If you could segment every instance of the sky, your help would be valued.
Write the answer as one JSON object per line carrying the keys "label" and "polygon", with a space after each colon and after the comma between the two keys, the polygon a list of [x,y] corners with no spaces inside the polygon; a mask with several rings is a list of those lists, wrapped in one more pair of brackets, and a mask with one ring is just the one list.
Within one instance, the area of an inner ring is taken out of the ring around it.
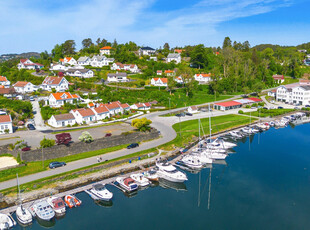
{"label": "sky", "polygon": [[0,54],[13,53],[51,51],[56,44],[60,44],[69,39],[75,40],[77,49],[81,48],[82,39],[91,38],[94,42],[99,38],[104,38],[111,42],[115,39],[121,44],[132,40],[141,46],[150,46],[154,48],[158,48],[168,42],[171,47],[190,45],[203,44],[208,47],[214,47],[221,46],[225,37],[229,36],[232,41],[243,42],[248,40],[252,46],[263,44],[296,45],[303,43],[310,42],[310,5],[309,0],[65,0],[0,0]]}

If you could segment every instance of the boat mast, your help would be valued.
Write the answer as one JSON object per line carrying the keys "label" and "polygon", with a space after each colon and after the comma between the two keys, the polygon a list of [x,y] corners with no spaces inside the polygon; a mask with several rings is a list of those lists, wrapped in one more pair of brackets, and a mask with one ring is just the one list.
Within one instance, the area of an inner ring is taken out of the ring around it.
{"label": "boat mast", "polygon": [[19,202],[21,203],[20,196],[20,188],[19,184],[18,173],[16,173],[17,181],[18,193],[18,197],[17,197]]}
{"label": "boat mast", "polygon": [[212,171],[212,167],[210,168],[209,181],[209,186],[208,201],[208,211],[210,209],[211,195],[211,183]]}
{"label": "boat mast", "polygon": [[211,129],[212,131],[211,126],[211,116],[210,112],[211,114],[210,108],[210,104],[208,105],[209,111],[209,126],[210,136],[209,134],[210,144],[211,142]]}

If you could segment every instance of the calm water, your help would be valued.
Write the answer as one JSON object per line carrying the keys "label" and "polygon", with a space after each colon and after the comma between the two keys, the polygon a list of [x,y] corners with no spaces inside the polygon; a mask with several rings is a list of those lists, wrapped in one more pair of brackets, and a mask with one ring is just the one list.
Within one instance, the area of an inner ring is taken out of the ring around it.
{"label": "calm water", "polygon": [[[139,191],[137,195],[129,198],[114,187],[108,187],[114,194],[113,205],[109,207],[96,205],[87,194],[81,193],[77,195],[83,202],[82,206],[68,211],[64,218],[54,223],[53,229],[180,229],[280,229],[309,229],[310,223],[310,123],[293,128],[289,127],[277,130],[273,128],[261,134],[257,134],[249,141],[240,142],[235,149],[236,153],[230,155],[226,161],[228,165],[213,165],[211,177],[211,183],[210,202],[208,202],[209,194],[209,181],[210,169],[205,169],[199,174],[188,174],[189,181],[179,190],[165,188],[158,186]],[[28,229],[39,229],[44,228],[36,222]],[[201,180],[199,187],[199,176]],[[22,229],[18,225],[17,229]]]}

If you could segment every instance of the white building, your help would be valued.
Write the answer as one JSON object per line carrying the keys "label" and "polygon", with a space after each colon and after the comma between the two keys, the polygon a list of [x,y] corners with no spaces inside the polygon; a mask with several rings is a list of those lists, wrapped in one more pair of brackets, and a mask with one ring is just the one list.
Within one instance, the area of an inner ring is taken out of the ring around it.
{"label": "white building", "polygon": [[85,56],[83,57],[81,57],[77,60],[77,64],[80,65],[84,66],[85,65],[90,65],[90,63],[91,59],[89,57]]}
{"label": "white building", "polygon": [[102,120],[110,117],[110,113],[109,109],[105,106],[101,105],[103,106],[94,107],[96,108],[91,108],[94,113],[95,113],[96,119],[97,120]]}
{"label": "white building", "polygon": [[113,48],[109,46],[105,46],[105,47],[100,48],[100,54],[103,55],[110,55],[111,53],[111,49]]}
{"label": "white building", "polygon": [[166,60],[168,63],[173,61],[177,64],[179,64],[181,61],[181,55],[178,53],[169,53]]}
{"label": "white building", "polygon": [[4,88],[9,88],[11,83],[10,84],[10,80],[9,82],[6,77],[2,76],[0,76],[0,85],[4,86]]}
{"label": "white building", "polygon": [[40,69],[44,67],[43,65],[38,63],[34,63],[28,59],[20,59],[20,63],[17,66],[18,69],[29,69],[33,70],[36,69]]}
{"label": "white building", "polygon": [[65,71],[69,68],[67,66],[60,64],[51,64],[50,71]]}
{"label": "white building", "polygon": [[188,112],[194,114],[194,113],[198,113],[199,111],[198,112],[198,107],[196,106],[192,106],[188,107]]}
{"label": "white building", "polygon": [[132,73],[138,73],[139,71],[138,67],[136,66],[138,65],[132,64],[124,64],[117,62],[118,63],[113,63],[112,67],[111,65],[111,70],[119,70],[130,71]]}
{"label": "white building", "polygon": [[48,120],[48,124],[53,127],[65,127],[69,125],[71,126],[75,124],[76,124],[75,118],[72,113],[68,113],[66,114],[52,115],[52,117]]}
{"label": "white building", "polygon": [[156,86],[167,86],[168,80],[167,78],[152,78],[151,81],[151,85]]}
{"label": "white building", "polygon": [[283,75],[273,75],[272,77],[276,83],[280,84],[284,82],[285,79]]}
{"label": "white building", "polygon": [[147,102],[148,103],[137,103],[130,106],[131,109],[138,110],[150,110],[151,108],[151,104]]}
{"label": "white building", "polygon": [[16,92],[19,93],[23,94],[27,93],[31,93],[37,90],[37,86],[33,85],[31,82],[19,81],[17,82],[13,85],[13,86]]}
{"label": "white building", "polygon": [[107,76],[107,81],[110,82],[127,82],[130,80],[128,79],[127,78],[127,73],[109,73]]}
{"label": "white building", "polygon": [[180,75],[178,78],[177,76],[174,80],[179,84],[183,84],[184,82],[182,77]]}
{"label": "white building", "polygon": [[83,108],[79,109],[71,110],[70,113],[72,113],[74,115],[75,119],[78,124],[87,124],[96,121],[96,116],[93,110],[89,108]]}
{"label": "white building", "polygon": [[98,55],[96,55],[92,57],[90,61],[90,65],[93,67],[100,67],[100,68],[104,66],[107,66],[114,62],[114,59],[112,58],[106,58],[106,56]]}
{"label": "white building", "polygon": [[140,57],[142,55],[146,55],[150,56],[155,54],[156,50],[150,47],[142,47],[139,49],[139,53]]}
{"label": "white building", "polygon": [[292,103],[305,106],[306,105],[310,105],[310,86],[306,85],[300,85],[298,86],[292,87],[282,86],[278,87],[276,93],[276,99],[277,101],[286,102],[291,104]]}
{"label": "white building", "polygon": [[63,92],[69,89],[69,82],[63,77],[57,77],[49,76],[47,77],[46,77],[40,86],[43,90],[52,91],[53,87],[56,91],[57,92]]}
{"label": "white building", "polygon": [[79,69],[71,68],[73,69],[68,69],[65,73],[65,75],[76,77],[85,78],[90,78],[94,77],[94,73],[93,70],[87,69]]}
{"label": "white building", "polygon": [[208,74],[200,73],[202,74],[196,74],[194,75],[194,79],[200,83],[208,83],[208,82],[212,81],[211,75],[210,73]]}
{"label": "white building", "polygon": [[51,107],[59,107],[64,106],[65,103],[68,103],[73,104],[79,102],[80,98],[80,96],[76,94],[72,94],[69,92],[57,92],[59,93],[54,93],[50,94],[49,99],[48,97],[48,102]]}
{"label": "white building", "polygon": [[11,116],[9,115],[0,115],[0,134],[13,133],[13,129]]}
{"label": "white building", "polygon": [[76,65],[77,65],[77,62],[74,58],[70,57],[64,57],[66,58],[62,59],[59,60],[61,64],[66,65],[64,64],[73,65],[71,66]]}

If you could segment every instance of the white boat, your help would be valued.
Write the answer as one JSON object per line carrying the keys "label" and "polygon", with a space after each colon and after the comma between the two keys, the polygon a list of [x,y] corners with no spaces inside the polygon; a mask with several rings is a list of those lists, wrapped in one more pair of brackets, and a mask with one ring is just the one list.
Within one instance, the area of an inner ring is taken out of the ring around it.
{"label": "white boat", "polygon": [[113,193],[108,190],[104,184],[99,183],[94,185],[93,185],[91,189],[87,190],[84,191],[89,194],[94,200],[106,201],[110,201],[113,197]]}
{"label": "white boat", "polygon": [[45,221],[49,221],[53,219],[55,216],[55,212],[52,207],[48,204],[46,200],[41,200],[36,202],[31,206],[31,210],[35,215],[38,218]]}
{"label": "white boat", "polygon": [[242,135],[240,134],[236,131],[230,131],[229,133],[232,137],[237,138],[242,138]]}
{"label": "white boat", "polygon": [[139,185],[137,186],[144,187],[150,185],[150,183],[149,179],[148,179],[141,173],[137,173],[135,174],[131,174],[130,177]]}
{"label": "white boat", "polygon": [[52,207],[55,212],[56,215],[65,215],[66,211],[66,210],[65,204],[62,198],[58,197],[51,197],[47,198],[47,203]]}
{"label": "white boat", "polygon": [[190,168],[199,169],[203,167],[204,163],[203,164],[199,157],[200,156],[192,155],[185,155],[187,156],[183,156],[183,157],[179,162],[179,163],[184,165]]}
{"label": "white boat", "polygon": [[207,146],[216,146],[216,148],[222,148],[224,149],[236,147],[237,145],[233,143],[225,141],[221,138],[219,137],[212,141],[209,140],[209,144],[208,142]]}
{"label": "white boat", "polygon": [[166,163],[156,163],[156,165],[158,168],[158,169],[157,173],[159,177],[165,179],[169,181],[176,182],[183,182],[187,180],[188,180],[186,174],[178,170],[172,165],[168,163],[164,162]]}
{"label": "white boat", "polygon": [[208,158],[212,159],[213,160],[222,160],[226,159],[227,155],[227,154],[215,152],[203,152],[202,155],[204,155]]}
{"label": "white boat", "polygon": [[8,215],[4,214],[1,214],[0,212],[0,230],[4,230],[9,229],[16,225],[16,223],[12,217]]}
{"label": "white boat", "polygon": [[243,127],[245,128],[241,128],[241,131],[245,133],[246,134],[252,134],[253,133],[251,129],[248,127]]}
{"label": "white boat", "polygon": [[117,183],[118,181],[118,184],[128,192],[132,192],[137,190],[138,189],[138,185],[137,184],[132,178],[128,177],[127,178],[123,177],[117,177],[116,180]]}
{"label": "white boat", "polygon": [[23,225],[27,225],[31,224],[33,219],[31,214],[29,210],[24,207],[24,206],[21,205],[17,207],[16,212],[16,216],[19,223]]}
{"label": "white boat", "polygon": [[152,169],[144,172],[142,172],[142,173],[144,177],[151,181],[158,181],[159,179],[158,175],[156,170]]}

